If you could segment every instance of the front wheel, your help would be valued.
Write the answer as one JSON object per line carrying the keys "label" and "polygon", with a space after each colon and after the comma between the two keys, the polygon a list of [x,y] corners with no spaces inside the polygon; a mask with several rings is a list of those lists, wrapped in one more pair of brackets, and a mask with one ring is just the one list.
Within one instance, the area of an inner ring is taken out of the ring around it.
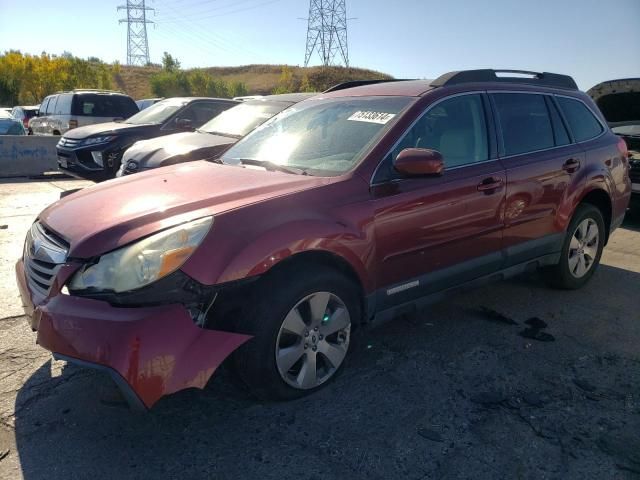
{"label": "front wheel", "polygon": [[545,273],[548,283],[557,288],[568,289],[578,289],[588,282],[599,264],[605,240],[605,224],[601,211],[595,206],[588,204],[583,204],[578,206],[568,228],[564,242],[559,263],[546,269]]}
{"label": "front wheel", "polygon": [[253,310],[242,322],[240,331],[255,336],[235,354],[235,364],[237,372],[254,393],[263,398],[280,399],[290,399],[299,397],[319,389],[332,379],[343,365],[348,352],[352,325],[358,322],[360,317],[360,302],[357,288],[349,279],[335,271],[324,267],[303,267],[302,271],[290,269],[277,273],[263,281],[262,290],[258,293]]}

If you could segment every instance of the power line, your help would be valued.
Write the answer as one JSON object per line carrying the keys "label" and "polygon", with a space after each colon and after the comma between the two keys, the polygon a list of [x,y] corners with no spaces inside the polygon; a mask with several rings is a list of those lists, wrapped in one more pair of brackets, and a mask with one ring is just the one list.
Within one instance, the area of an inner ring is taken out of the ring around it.
{"label": "power line", "polygon": [[145,6],[145,0],[127,0],[126,5],[117,6],[117,11],[126,10],[127,16],[125,19],[120,19],[119,23],[127,22],[127,65],[145,65],[150,63],[147,32],[146,24],[154,22],[147,19],[147,12],[155,9]]}
{"label": "power line", "polygon": [[335,65],[336,56],[340,56],[345,66],[349,67],[346,6],[346,0],[310,0],[307,35],[304,66],[308,66],[312,54],[317,51],[322,61],[323,66]]}
{"label": "power line", "polygon": [[[167,22],[160,21],[156,24],[162,24],[161,28],[165,28],[178,36],[184,36],[189,37],[193,40],[195,45],[206,43],[215,48],[226,52],[247,53],[253,56],[260,56],[248,48],[241,46],[241,42],[236,42],[228,40],[220,35],[212,29],[208,29],[192,20],[182,16],[178,10],[169,4],[164,5],[175,14],[180,16],[175,21]],[[169,25],[181,30],[179,32],[169,28]]]}
{"label": "power line", "polygon": [[[269,5],[283,0],[270,0],[260,3],[246,6],[246,7],[224,12],[211,15],[201,16],[202,15],[188,16],[183,16],[180,18],[191,18],[198,21],[203,20],[229,15],[236,13],[242,12]],[[176,20],[168,20],[162,23],[174,22]]]}

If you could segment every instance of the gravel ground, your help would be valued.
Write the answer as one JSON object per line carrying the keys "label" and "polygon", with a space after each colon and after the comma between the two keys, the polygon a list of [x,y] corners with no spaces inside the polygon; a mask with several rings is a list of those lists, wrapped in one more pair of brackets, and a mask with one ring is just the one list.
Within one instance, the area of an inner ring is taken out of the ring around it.
{"label": "gravel ground", "polygon": [[548,289],[535,274],[456,295],[420,313],[356,333],[348,364],[338,379],[316,395],[288,403],[261,403],[236,384],[224,368],[217,372],[205,390],[184,391],[160,401],[148,415],[129,412],[108,377],[54,360],[37,345],[22,313],[13,278],[13,263],[20,254],[25,231],[37,212],[67,189],[85,186],[84,181],[0,183],[0,479],[140,478],[254,478],[357,479],[434,478],[615,479],[640,478],[640,221],[629,221],[614,234],[591,283],[579,292],[561,292]]}

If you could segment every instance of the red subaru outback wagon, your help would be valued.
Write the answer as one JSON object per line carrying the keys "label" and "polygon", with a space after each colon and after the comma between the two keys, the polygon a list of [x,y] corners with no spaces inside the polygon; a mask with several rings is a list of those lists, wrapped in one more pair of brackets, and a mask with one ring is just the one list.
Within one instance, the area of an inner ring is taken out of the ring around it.
{"label": "red subaru outback wagon", "polygon": [[237,373],[259,396],[288,399],[314,391],[336,376],[349,350],[352,327],[413,309],[456,287],[540,268],[557,288],[579,288],[593,276],[610,233],[621,224],[631,193],[626,146],[610,129],[590,98],[578,90],[572,78],[559,74],[477,70],[447,73],[434,81],[394,81],[340,89],[299,103],[271,119],[235,145],[216,163],[201,161],[114,180],[72,194],[45,209],[28,232],[23,257],[16,266],[18,285],[38,343],[59,358],[108,371],[134,406],[148,408],[164,395],[191,387],[202,387],[230,353]]}

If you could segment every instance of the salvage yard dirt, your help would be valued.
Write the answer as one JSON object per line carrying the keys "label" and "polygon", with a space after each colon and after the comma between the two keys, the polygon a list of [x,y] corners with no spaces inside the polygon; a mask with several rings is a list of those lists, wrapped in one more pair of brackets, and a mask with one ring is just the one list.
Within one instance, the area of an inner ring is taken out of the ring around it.
{"label": "salvage yard dirt", "polygon": [[13,263],[20,254],[26,229],[37,213],[64,190],[86,186],[86,182],[66,181],[0,182],[0,479],[136,478],[294,478],[341,479],[498,478],[619,479],[640,478],[640,220],[628,220],[611,238],[598,272],[584,290],[567,292],[548,289],[535,274],[456,295],[415,315],[356,332],[349,362],[337,380],[315,395],[287,403],[263,403],[249,396],[225,368],[216,373],[206,389],[183,392],[160,401],[148,415],[130,413],[108,376],[56,361],[36,344],[22,312],[13,277]]}

